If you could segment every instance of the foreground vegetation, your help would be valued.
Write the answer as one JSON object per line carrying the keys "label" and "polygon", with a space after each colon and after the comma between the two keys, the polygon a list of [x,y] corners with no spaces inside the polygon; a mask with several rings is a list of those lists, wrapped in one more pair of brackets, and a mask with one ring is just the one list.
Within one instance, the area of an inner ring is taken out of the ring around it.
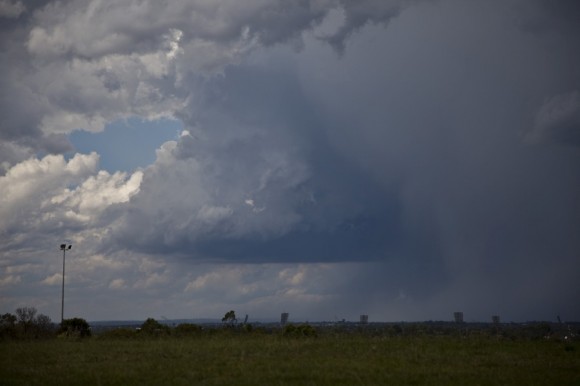
{"label": "foreground vegetation", "polygon": [[523,336],[507,336],[499,331],[478,331],[466,333],[456,329],[425,329],[425,325],[391,326],[387,328],[350,329],[330,327],[320,328],[304,325],[269,330],[244,326],[204,329],[195,325],[181,325],[171,329],[151,319],[144,323],[140,332],[133,329],[114,329],[87,337],[62,334],[58,338],[42,339],[8,339],[0,342],[0,384],[5,385],[73,385],[131,385],[158,384],[181,385],[455,385],[580,385],[580,342],[559,339],[539,339]]}

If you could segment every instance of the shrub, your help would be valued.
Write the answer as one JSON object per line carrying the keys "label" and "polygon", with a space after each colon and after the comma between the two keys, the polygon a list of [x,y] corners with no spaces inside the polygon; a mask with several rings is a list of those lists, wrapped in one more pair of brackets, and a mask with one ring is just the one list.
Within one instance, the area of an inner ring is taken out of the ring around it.
{"label": "shrub", "polygon": [[202,327],[198,325],[189,323],[183,323],[175,327],[174,332],[176,336],[187,336],[198,335],[202,332]]}
{"label": "shrub", "polygon": [[88,323],[85,319],[75,317],[75,318],[63,320],[60,326],[59,334],[69,337],[77,337],[82,338],[91,336],[91,331],[90,327]]}
{"label": "shrub", "polygon": [[137,333],[136,330],[127,328],[115,328],[108,330],[104,331],[98,334],[98,339],[133,339],[137,337]]}
{"label": "shrub", "polygon": [[9,313],[6,313],[0,316],[0,338],[15,338],[17,334],[16,327],[16,320],[17,320],[16,316]]}
{"label": "shrub", "polygon": [[403,330],[401,326],[397,324],[391,326],[389,331],[391,335],[399,336],[400,335],[403,333]]}
{"label": "shrub", "polygon": [[156,320],[152,318],[149,318],[141,325],[140,332],[149,335],[155,335],[155,336],[168,334],[170,330],[168,326],[160,323]]}
{"label": "shrub", "polygon": [[317,337],[317,333],[316,329],[308,324],[303,324],[296,326],[292,324],[289,324],[283,328],[283,336],[294,337]]}

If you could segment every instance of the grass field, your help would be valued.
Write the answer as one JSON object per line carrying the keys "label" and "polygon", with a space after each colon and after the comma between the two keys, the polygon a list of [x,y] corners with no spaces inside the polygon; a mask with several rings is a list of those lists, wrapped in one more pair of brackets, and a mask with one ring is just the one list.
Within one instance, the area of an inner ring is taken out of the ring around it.
{"label": "grass field", "polygon": [[152,337],[137,339],[102,338],[96,337],[85,339],[58,339],[0,342],[0,385],[295,385],[571,385],[580,385],[580,344],[538,340],[499,340],[492,337],[406,336],[393,337],[356,334],[322,334],[315,338],[284,337],[278,334],[248,334],[221,333],[182,337]]}

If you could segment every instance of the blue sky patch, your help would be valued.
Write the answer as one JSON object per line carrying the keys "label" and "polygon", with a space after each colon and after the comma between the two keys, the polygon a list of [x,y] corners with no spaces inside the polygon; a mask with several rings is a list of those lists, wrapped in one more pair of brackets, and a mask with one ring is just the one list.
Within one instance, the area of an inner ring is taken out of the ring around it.
{"label": "blue sky patch", "polygon": [[146,167],[155,161],[155,151],[163,143],[177,138],[183,127],[180,121],[168,119],[161,119],[153,121],[144,120],[139,118],[130,118],[113,122],[106,127],[104,131],[97,133],[82,131],[77,131],[68,136],[76,151],[73,152],[86,154],[95,151],[100,155],[100,168],[112,173],[116,171],[130,171],[140,167]]}

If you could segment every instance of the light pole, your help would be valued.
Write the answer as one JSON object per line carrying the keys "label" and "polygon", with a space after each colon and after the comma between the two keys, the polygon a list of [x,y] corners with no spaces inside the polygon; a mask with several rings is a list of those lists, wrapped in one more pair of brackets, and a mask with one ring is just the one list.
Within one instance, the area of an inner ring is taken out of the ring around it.
{"label": "light pole", "polygon": [[65,274],[65,260],[66,250],[70,250],[73,246],[70,244],[62,244],[61,243],[60,248],[63,252],[63,263],[62,284],[62,290],[61,311],[61,325],[62,325],[64,318],[64,294]]}

